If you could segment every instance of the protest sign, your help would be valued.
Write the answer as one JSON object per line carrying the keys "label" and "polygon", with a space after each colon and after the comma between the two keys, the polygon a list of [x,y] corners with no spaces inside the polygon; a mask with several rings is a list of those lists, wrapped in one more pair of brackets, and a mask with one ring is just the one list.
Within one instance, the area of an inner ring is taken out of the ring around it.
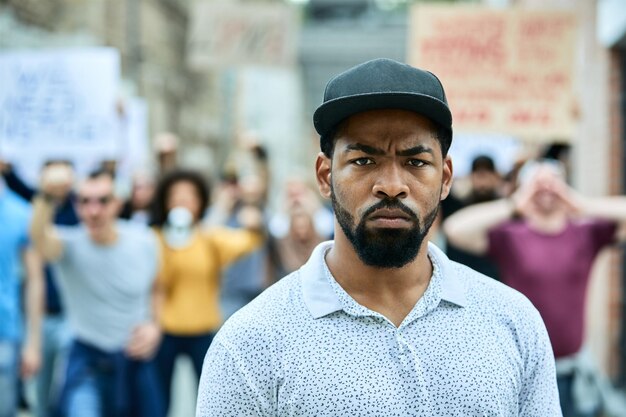
{"label": "protest sign", "polygon": [[148,109],[146,101],[137,97],[133,97],[126,100],[123,121],[124,130],[123,139],[120,144],[120,156],[118,160],[117,172],[119,177],[126,179],[131,179],[133,174],[137,171],[143,171],[151,169],[151,165],[152,161],[148,133]]}
{"label": "protest sign", "polygon": [[194,4],[188,42],[188,64],[193,69],[202,70],[232,65],[254,65],[289,66],[295,64],[297,41],[297,16],[294,8],[284,4],[274,3],[268,4],[229,2],[213,2],[203,1]]}
{"label": "protest sign", "polygon": [[110,48],[13,51],[0,52],[0,144],[0,157],[16,165],[24,177],[31,181],[35,180],[42,162],[53,157],[72,160],[79,171],[83,171],[104,160],[117,158],[121,129],[119,115],[116,108],[120,66],[118,52]]}
{"label": "protest sign", "polygon": [[434,5],[415,5],[411,14],[408,48],[409,63],[436,73],[445,87],[452,112],[456,131],[506,134],[538,141],[571,140],[576,120],[576,106],[573,91],[574,61],[577,22],[574,14],[569,12],[513,9],[492,9],[476,6]]}

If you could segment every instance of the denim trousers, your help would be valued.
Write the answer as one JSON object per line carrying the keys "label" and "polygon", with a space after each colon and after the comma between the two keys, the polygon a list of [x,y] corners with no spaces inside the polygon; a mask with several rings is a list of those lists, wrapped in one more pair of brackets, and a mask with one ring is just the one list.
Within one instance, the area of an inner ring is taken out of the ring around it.
{"label": "denim trousers", "polygon": [[123,352],[105,352],[80,341],[74,341],[71,346],[67,362],[66,376],[59,403],[59,417],[165,417],[165,412],[159,379],[153,362],[132,360],[125,356]]}
{"label": "denim trousers", "polygon": [[168,334],[164,334],[156,359],[157,368],[158,367],[166,410],[170,409],[169,408],[171,397],[171,386],[175,362],[178,356],[185,355],[190,358],[197,377],[201,374],[204,358],[209,347],[214,337],[214,333],[205,333],[205,334],[190,336],[183,336]]}
{"label": "denim trousers", "polygon": [[14,417],[17,411],[18,381],[19,345],[16,341],[6,340],[0,340],[0,417]]}
{"label": "denim trousers", "polygon": [[597,417],[599,413],[595,412],[582,413],[578,410],[573,392],[573,381],[574,377],[573,374],[557,375],[557,382],[561,407],[563,415],[563,417]]}

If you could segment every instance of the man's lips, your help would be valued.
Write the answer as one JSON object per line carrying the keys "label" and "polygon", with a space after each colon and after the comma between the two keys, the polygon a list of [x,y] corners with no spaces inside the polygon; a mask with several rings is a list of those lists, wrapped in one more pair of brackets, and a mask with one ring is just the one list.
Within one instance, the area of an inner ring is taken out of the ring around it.
{"label": "man's lips", "polygon": [[405,228],[412,221],[411,217],[401,210],[380,209],[371,214],[368,220],[370,221],[379,227],[392,228]]}

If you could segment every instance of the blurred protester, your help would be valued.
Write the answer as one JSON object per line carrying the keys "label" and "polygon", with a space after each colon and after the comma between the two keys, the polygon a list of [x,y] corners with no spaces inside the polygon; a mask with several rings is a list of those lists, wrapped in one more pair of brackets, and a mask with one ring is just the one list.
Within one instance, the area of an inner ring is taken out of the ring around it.
{"label": "blurred protester", "polygon": [[[28,247],[28,230],[31,213],[30,207],[18,197],[6,188],[4,181],[0,178],[0,417],[13,417],[17,416],[18,382],[19,376],[29,378],[36,374],[41,366],[41,319],[43,307],[44,286],[41,261],[37,254]],[[22,257],[26,281],[25,285],[26,303],[26,336],[22,337],[21,297],[19,272],[20,268],[20,257]]]}
{"label": "blurred protester", "polygon": [[277,280],[301,267],[309,258],[313,250],[319,243],[332,237],[334,222],[333,213],[323,205],[311,185],[303,179],[295,176],[286,181],[284,185],[282,207],[281,211],[274,215],[270,223],[270,257],[274,272],[274,280]]}
{"label": "blurred protester", "polygon": [[[264,243],[251,252],[237,260],[225,269],[222,275],[220,302],[222,315],[225,320],[261,293],[268,284],[271,271],[271,264],[269,263],[267,243]],[[223,184],[217,194],[215,203],[211,209],[207,225],[220,225],[235,229],[246,228],[240,222],[240,212],[254,206],[261,213],[265,213],[265,201],[264,196],[265,182],[258,177],[251,174],[239,181]]]}
{"label": "blurred protester", "polygon": [[[224,176],[216,194],[215,202],[210,209],[207,221],[207,225],[219,225],[239,229],[244,226],[240,223],[240,212],[251,207],[256,207],[265,218],[269,180],[269,170],[267,150],[258,143],[258,139],[253,132],[248,132],[239,138],[237,148],[227,164],[228,171]],[[267,241],[253,251],[234,262],[223,272],[220,299],[221,310],[224,320],[229,317],[261,293],[271,280],[272,272],[272,266],[268,257],[268,243]]]}
{"label": "blurred protester", "polygon": [[[469,182],[470,188],[468,193],[464,197],[460,198],[451,193],[441,204],[441,215],[443,221],[458,210],[471,205],[498,199],[502,197],[501,192],[502,180],[496,169],[493,159],[485,155],[480,155],[473,159],[471,166],[471,171],[469,175]],[[496,265],[485,256],[477,256],[462,249],[457,247],[451,242],[447,242],[446,249],[446,253],[450,259],[466,265],[475,270],[495,279],[498,279],[498,271]]]}
{"label": "blurred protester", "polygon": [[274,238],[279,239],[288,235],[291,223],[290,219],[292,212],[297,211],[304,210],[312,214],[312,218],[316,234],[326,239],[332,237],[334,230],[334,217],[332,211],[320,203],[318,196],[308,182],[297,176],[295,176],[286,180],[284,184],[284,196],[281,210],[272,217],[270,221],[269,228],[271,234]]}
{"label": "blurred protester", "polygon": [[155,186],[155,181],[153,177],[150,173],[144,171],[140,171],[133,174],[131,193],[130,197],[123,205],[119,215],[120,218],[147,225],[150,219],[150,205],[154,196]]}
{"label": "blurred protester", "polygon": [[287,234],[279,238],[273,238],[272,252],[275,271],[278,277],[283,277],[295,271],[305,264],[313,252],[316,246],[326,239],[329,236],[322,237],[315,228],[315,211],[310,207],[294,206],[289,213],[289,229]]}
{"label": "blurred protester", "polygon": [[105,159],[100,162],[98,170],[104,171],[104,172],[108,173],[111,177],[115,179],[117,175],[118,167],[118,161],[114,159]]}
{"label": "blurred protester", "polygon": [[179,140],[177,136],[170,132],[162,132],[157,134],[154,141],[154,147],[157,153],[157,157],[160,176],[174,169],[178,166],[178,152]]}
{"label": "blurred protester", "polygon": [[[23,181],[10,164],[4,161],[0,160],[0,171],[6,183],[6,186],[26,201],[31,202],[38,192],[38,190],[30,186]],[[53,182],[73,182],[74,178],[73,163],[67,160],[56,159],[52,159],[45,162],[42,171],[42,175],[45,173],[46,178]],[[71,191],[63,201],[58,201],[54,219],[57,224],[64,225],[77,225],[79,221],[75,208],[73,199],[74,195]]]}
{"label": "blurred protester", "polygon": [[239,213],[239,223],[250,230],[236,230],[222,227],[204,229],[201,222],[209,201],[209,189],[202,175],[194,171],[174,170],[165,175],[158,183],[152,208],[152,223],[156,228],[162,250],[162,266],[158,280],[160,315],[163,338],[157,357],[157,361],[165,394],[165,404],[169,408],[172,377],[175,361],[181,354],[190,357],[196,374],[200,375],[203,359],[215,333],[222,323],[219,303],[220,277],[224,267],[258,247],[263,239],[259,229],[262,224],[262,217],[257,208],[242,209]]}
{"label": "blurred protester", "polygon": [[[554,160],[530,161],[519,172],[520,188],[509,198],[476,205],[458,211],[444,222],[444,230],[451,243],[477,255],[487,255],[497,263],[503,282],[525,294],[539,311],[546,325],[557,361],[557,374],[560,399],[564,417],[597,415],[599,397],[591,387],[587,390],[578,388],[582,382],[578,377],[585,378],[585,370],[589,369],[583,347],[584,314],[587,289],[593,263],[601,249],[625,238],[626,197],[584,198],[566,185],[563,166]],[[585,398],[573,396],[574,391],[584,393]]]}
{"label": "blurred protester", "polygon": [[[70,337],[53,270],[50,265],[45,264],[45,314],[43,324],[42,357],[41,369],[34,378],[35,388],[35,402],[31,406],[34,410],[36,417],[47,417],[52,415],[59,392],[60,370],[65,362],[70,342]],[[50,182],[73,183],[74,175],[72,163],[66,160],[48,160],[44,165],[41,176]],[[37,193],[36,189],[28,185],[21,179],[10,165],[0,161],[0,171],[5,179],[8,187],[29,203]],[[64,199],[57,204],[53,220],[54,224],[70,226],[78,225],[79,220],[74,205],[74,196],[71,191]]]}
{"label": "blurred protester", "polygon": [[547,145],[543,151],[542,158],[551,160],[555,160],[560,162],[564,168],[565,172],[565,178],[568,183],[571,179],[571,147],[569,144],[561,142],[554,142]]}
{"label": "blurred protester", "polygon": [[74,338],[67,361],[66,373],[59,406],[61,417],[163,417],[164,413],[156,371],[151,360],[160,340],[160,329],[151,316],[151,296],[158,263],[158,247],[153,233],[146,227],[136,226],[117,219],[121,203],[114,193],[114,181],[109,172],[99,171],[93,173],[79,185],[77,196],[77,204],[81,225],[72,227],[51,225],[56,203],[67,198],[72,184],[67,181],[52,181],[44,175],[39,195],[34,200],[34,210],[31,233],[34,244],[47,261],[54,262],[64,303]]}

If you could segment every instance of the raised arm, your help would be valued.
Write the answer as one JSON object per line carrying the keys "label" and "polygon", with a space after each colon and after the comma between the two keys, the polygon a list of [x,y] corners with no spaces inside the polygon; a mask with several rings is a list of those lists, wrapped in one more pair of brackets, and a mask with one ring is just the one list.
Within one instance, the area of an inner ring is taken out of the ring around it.
{"label": "raised arm", "polygon": [[72,186],[72,176],[60,176],[56,173],[48,169],[43,169],[40,190],[40,192],[33,200],[33,219],[31,225],[31,238],[37,251],[41,254],[46,261],[54,261],[61,257],[63,250],[63,246],[62,242],[58,237],[53,224],[53,218],[57,202],[63,201],[67,198]]}
{"label": "raised arm", "polygon": [[444,233],[449,242],[466,251],[478,255],[485,255],[488,249],[488,233],[491,228],[509,219],[511,219],[516,211],[515,205],[511,199],[502,199],[497,201],[483,203],[469,206],[456,212],[443,222],[443,228]]}
{"label": "raised arm", "polygon": [[612,221],[618,224],[618,229],[616,235],[616,241],[626,241],[626,196],[614,196],[592,197],[583,196],[570,187],[563,181],[559,179],[554,179],[550,185],[552,189],[565,204],[573,217],[594,218]]}
{"label": "raised arm", "polygon": [[[487,253],[489,242],[489,231],[494,227],[518,215],[526,218],[534,216],[537,210],[535,196],[546,188],[543,178],[536,175],[522,185],[518,189],[511,197],[490,202],[470,206],[454,213],[443,223],[443,231],[450,243],[466,251],[478,255],[483,255]],[[569,211],[575,210],[573,207],[569,207]]]}
{"label": "raised arm", "polygon": [[618,223],[618,229],[616,235],[616,240],[620,242],[626,241],[626,196],[615,196],[597,197],[591,198],[587,197],[575,196],[575,202],[579,216],[597,218],[613,221]]}
{"label": "raised arm", "polygon": [[7,187],[23,199],[30,202],[33,198],[36,192],[33,188],[28,186],[16,173],[11,165],[1,160],[0,161],[0,174],[4,177]]}
{"label": "raised arm", "polygon": [[36,249],[47,262],[58,260],[62,255],[63,251],[63,245],[57,234],[52,221],[55,208],[54,203],[44,196],[38,195],[33,199],[33,219],[31,225],[31,239]]}
{"label": "raised arm", "polygon": [[41,336],[42,330],[41,325],[44,307],[44,296],[45,291],[43,269],[43,263],[38,253],[31,248],[24,250],[23,259],[26,275],[26,289],[25,293],[26,319],[26,335],[25,342],[22,349],[21,370],[22,375],[27,378],[33,376],[39,369],[41,365],[41,351],[42,347]]}

